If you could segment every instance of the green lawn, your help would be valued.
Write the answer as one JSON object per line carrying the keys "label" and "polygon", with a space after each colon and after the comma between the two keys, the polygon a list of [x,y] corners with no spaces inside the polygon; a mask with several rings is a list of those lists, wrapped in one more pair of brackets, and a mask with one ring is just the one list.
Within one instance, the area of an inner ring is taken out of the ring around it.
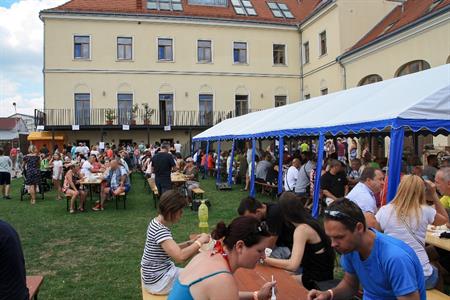
{"label": "green lawn", "polygon": [[[144,188],[142,177],[138,174],[134,174],[126,210],[120,207],[117,211],[113,203],[108,203],[105,212],[89,212],[72,215],[66,212],[66,200],[57,201],[54,191],[45,194],[45,200],[40,200],[38,195],[36,205],[31,207],[28,195],[21,203],[19,194],[23,179],[12,180],[12,200],[7,201],[0,199],[0,219],[7,221],[18,231],[22,241],[28,275],[41,274],[46,276],[39,295],[43,299],[141,299],[139,266],[145,240],[147,226],[150,219],[156,215],[151,195]],[[206,190],[206,196],[212,203],[209,221],[210,226],[221,220],[229,221],[236,216],[236,209],[240,199],[246,196],[246,192],[240,192],[240,186],[235,186],[233,191],[216,192],[213,179],[201,181],[202,188]],[[173,227],[174,238],[178,241],[185,241],[190,233],[198,231],[197,214],[186,209],[181,222]]]}

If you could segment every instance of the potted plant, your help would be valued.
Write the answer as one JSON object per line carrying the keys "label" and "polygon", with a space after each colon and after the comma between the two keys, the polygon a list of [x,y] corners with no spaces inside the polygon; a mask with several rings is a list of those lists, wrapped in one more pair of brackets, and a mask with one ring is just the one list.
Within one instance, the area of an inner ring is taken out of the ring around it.
{"label": "potted plant", "polygon": [[114,120],[116,117],[115,118],[115,113],[113,109],[107,109],[105,112],[105,117],[107,126],[108,125],[112,125]]}
{"label": "potted plant", "polygon": [[154,109],[150,108],[148,103],[143,103],[142,105],[144,109],[144,124],[146,125],[151,124],[151,118],[155,111]]}
{"label": "potted plant", "polygon": [[131,125],[136,125],[136,120],[137,114],[139,107],[139,106],[137,103],[132,106],[131,115]]}

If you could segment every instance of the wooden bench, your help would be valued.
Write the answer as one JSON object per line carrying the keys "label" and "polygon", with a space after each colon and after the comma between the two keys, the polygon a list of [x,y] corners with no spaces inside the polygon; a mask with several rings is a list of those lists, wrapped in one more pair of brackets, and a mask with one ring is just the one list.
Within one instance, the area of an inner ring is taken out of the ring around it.
{"label": "wooden bench", "polygon": [[276,196],[278,190],[278,186],[276,185],[266,183],[255,181],[255,184],[261,188],[261,194],[267,194],[270,196]]}
{"label": "wooden bench", "polygon": [[116,196],[113,196],[113,197],[115,200],[116,211],[118,208],[118,201],[122,199],[123,201],[123,206],[125,210],[126,208],[126,201],[127,199],[126,194],[127,193],[123,192],[122,193]]}
{"label": "wooden bench", "polygon": [[44,277],[42,276],[26,276],[26,284],[29,291],[29,298],[30,300],[32,299],[37,300],[38,298],[39,289],[43,282]]}
{"label": "wooden bench", "polygon": [[193,200],[198,198],[203,199],[203,194],[204,196],[205,191],[200,188],[196,188],[192,189],[192,196]]}
{"label": "wooden bench", "polygon": [[141,284],[142,288],[142,292],[143,300],[166,300],[168,296],[166,295],[157,295],[151,294],[145,290],[143,284]]}
{"label": "wooden bench", "polygon": [[152,178],[148,178],[147,181],[151,191],[153,195],[154,203],[155,210],[157,207],[157,201],[159,198],[159,192],[154,179]]}
{"label": "wooden bench", "polygon": [[446,300],[450,299],[450,297],[447,295],[443,293],[436,289],[431,289],[433,290],[427,290],[426,293],[426,299],[431,300]]}

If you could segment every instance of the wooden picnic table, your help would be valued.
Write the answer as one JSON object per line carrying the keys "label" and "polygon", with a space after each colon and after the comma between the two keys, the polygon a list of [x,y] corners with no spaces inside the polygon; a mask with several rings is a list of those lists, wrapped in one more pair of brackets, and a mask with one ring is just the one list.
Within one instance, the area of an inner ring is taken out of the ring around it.
{"label": "wooden picnic table", "polygon": [[[91,201],[92,203],[92,193],[93,195],[92,187],[96,185],[100,185],[102,183],[103,179],[102,177],[95,176],[91,178],[84,177],[80,180],[80,184],[85,186],[89,188],[90,203]],[[101,192],[100,190],[99,199],[100,201],[100,196]]]}
{"label": "wooden picnic table", "polygon": [[187,181],[187,177],[184,174],[177,172],[171,174],[171,179],[172,183],[177,184],[182,184],[186,182]]}
{"label": "wooden picnic table", "polygon": [[284,270],[265,265],[257,264],[254,269],[248,269],[240,268],[235,272],[234,277],[238,285],[239,291],[252,291],[259,290],[264,283],[271,281],[271,277],[273,276],[277,283],[277,300],[300,300],[307,299],[307,295],[308,291],[293,278],[292,275]]}
{"label": "wooden picnic table", "polygon": [[432,229],[429,226],[426,235],[425,241],[426,243],[445,250],[450,251],[450,239],[439,238],[438,234],[445,231],[449,231],[450,229],[447,229],[444,224],[444,227],[441,226],[436,229]]}

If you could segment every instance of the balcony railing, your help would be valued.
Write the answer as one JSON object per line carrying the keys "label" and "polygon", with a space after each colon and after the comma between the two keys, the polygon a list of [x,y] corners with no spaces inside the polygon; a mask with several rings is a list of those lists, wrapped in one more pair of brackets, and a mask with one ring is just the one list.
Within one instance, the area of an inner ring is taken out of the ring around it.
{"label": "balcony railing", "polygon": [[[168,125],[175,126],[196,127],[194,126],[205,127],[212,126],[226,119],[231,118],[236,116],[236,111],[213,111],[209,112],[195,111],[168,111],[152,110],[151,115],[143,109],[134,111],[104,108],[95,108],[88,110],[62,109],[53,109],[35,110],[35,118],[36,126],[40,125],[49,126],[64,126],[77,125],[88,126],[111,125],[149,125],[164,126]],[[243,113],[249,113],[260,109],[248,110]]]}

